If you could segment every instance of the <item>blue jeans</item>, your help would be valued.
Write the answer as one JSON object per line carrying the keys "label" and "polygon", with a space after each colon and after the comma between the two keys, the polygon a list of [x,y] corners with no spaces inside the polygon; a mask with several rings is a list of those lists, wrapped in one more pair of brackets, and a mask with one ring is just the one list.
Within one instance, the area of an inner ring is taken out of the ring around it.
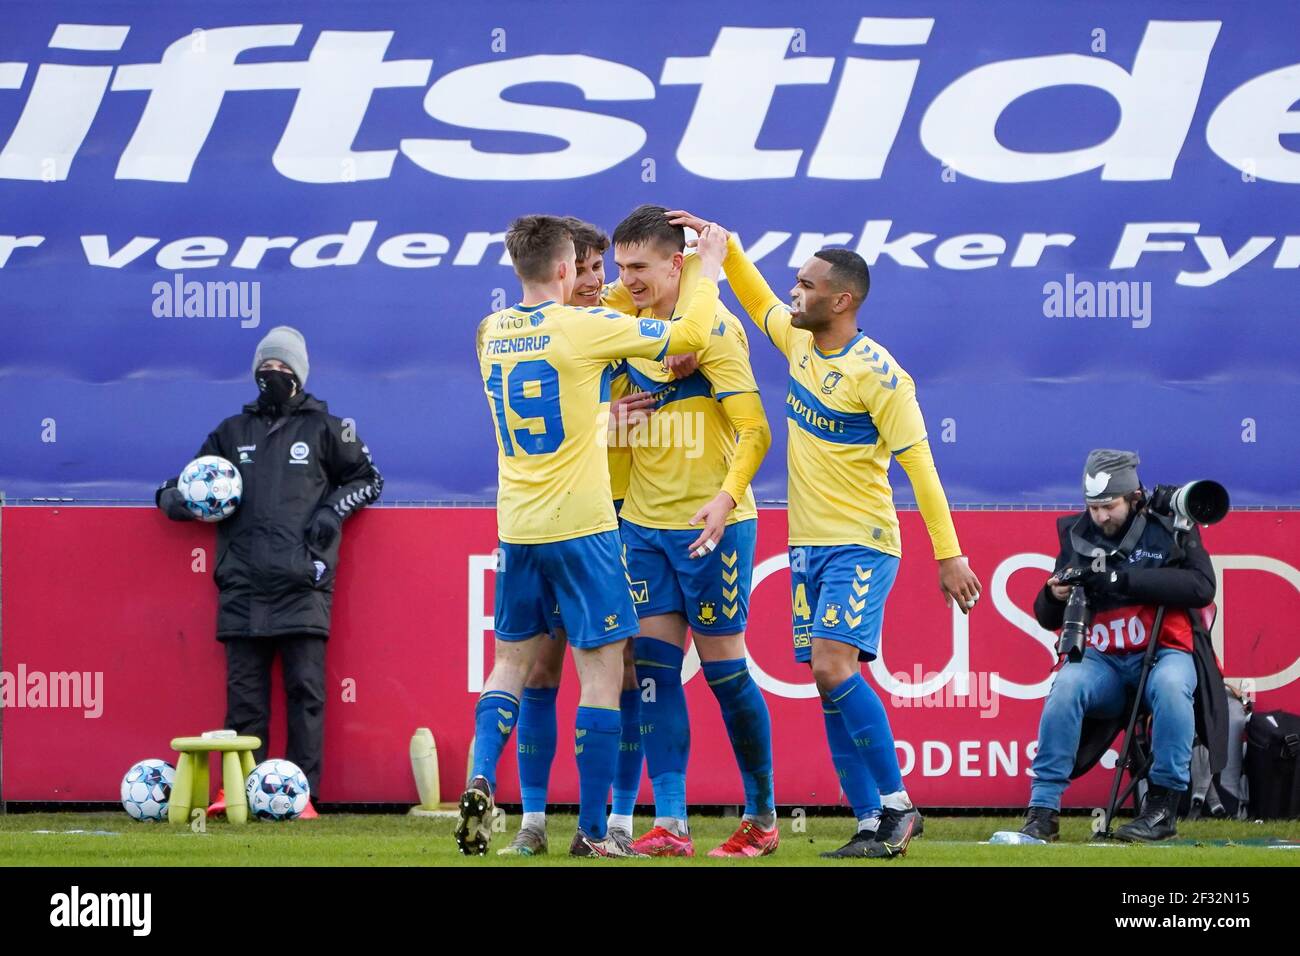
{"label": "blue jeans", "polygon": [[[1046,699],[1040,723],[1037,752],[1032,765],[1034,776],[1029,805],[1057,810],[1075,761],[1084,717],[1115,717],[1123,714],[1128,691],[1137,687],[1144,653],[1104,654],[1088,646],[1081,661],[1063,665]],[[1152,784],[1174,790],[1184,790],[1189,786],[1191,753],[1195,729],[1193,698],[1197,680],[1192,654],[1174,647],[1158,648],[1155,662],[1147,681],[1144,697],[1153,717],[1152,738],[1154,761],[1148,778]]]}

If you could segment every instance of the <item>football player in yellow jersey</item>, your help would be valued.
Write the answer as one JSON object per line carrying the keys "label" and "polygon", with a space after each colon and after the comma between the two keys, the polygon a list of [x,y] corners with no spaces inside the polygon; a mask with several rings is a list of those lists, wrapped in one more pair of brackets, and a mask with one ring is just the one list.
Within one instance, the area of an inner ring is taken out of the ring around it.
{"label": "football player in yellow jersey", "polygon": [[701,276],[684,320],[674,324],[651,318],[634,318],[602,308],[582,309],[567,306],[574,285],[575,251],[569,229],[559,217],[525,216],[513,222],[505,243],[523,286],[522,303],[486,317],[476,339],[480,368],[498,441],[498,532],[500,543],[495,599],[495,660],[475,710],[475,757],[467,787],[459,802],[455,841],[465,855],[487,852],[496,766],[517,720],[522,687],[551,625],[551,610],[558,604],[582,686],[575,731],[580,788],[579,828],[569,852],[581,856],[627,855],[606,834],[606,806],[619,746],[623,643],[639,631],[621,553],[603,441],[611,361],[627,355],[661,359],[665,354],[696,351],[706,345],[717,304],[716,278],[725,246],[720,234],[705,233],[700,242]]}
{"label": "football player in yellow jersey", "polygon": [[[788,361],[790,375],[787,395],[789,532],[795,659],[810,663],[821,696],[831,752],[851,804],[864,810],[877,800],[882,809],[874,830],[866,817],[851,841],[828,857],[892,857],[904,853],[921,820],[904,789],[887,714],[876,692],[864,681],[858,661],[874,659],[878,651],[885,602],[902,555],[899,528],[887,475],[891,456],[896,457],[910,479],[939,564],[939,584],[950,607],[954,599],[966,614],[977,601],[981,585],[963,557],[933,459],[912,379],[886,350],[858,329],[858,314],[871,285],[866,261],[852,251],[834,248],[817,252],[799,269],[789,309],[775,296],[732,235],[723,268],[743,308]],[[719,227],[681,210],[668,214],[672,223],[715,234]]]}
{"label": "football player in yellow jersey", "polygon": [[[655,795],[655,826],[631,845],[635,850],[657,856],[691,856],[694,850],[687,823],[685,782],[690,734],[681,674],[689,626],[708,682],[718,700],[744,784],[745,817],[734,835],[710,854],[716,856],[754,856],[774,852],[778,843],[773,795],[770,720],[762,693],[748,673],[744,640],[755,540],[756,512],[750,482],[770,444],[770,434],[748,358],[748,347],[741,322],[718,306],[708,344],[697,355],[698,368],[679,380],[665,362],[632,355],[626,362],[632,388],[657,394],[658,402],[645,432],[627,436],[633,448],[631,477],[620,519],[625,553],[641,627],[635,646],[638,680],[655,690],[641,699],[642,746]],[[664,207],[646,205],[634,210],[616,229],[612,238],[621,281],[643,318],[672,319],[696,297],[683,294],[684,230],[667,224]]]}
{"label": "football player in yellow jersey", "polygon": [[[561,680],[567,641],[558,607],[553,611],[552,640],[543,642],[523,689],[517,726],[517,756],[523,814],[520,827],[508,845],[497,852],[501,855],[532,856],[548,853],[546,822],[550,773],[557,746],[556,701]],[[609,838],[624,849],[632,842],[632,817],[639,789],[643,763],[640,745],[639,692],[630,640],[625,643],[623,688],[620,697],[621,734],[612,794],[613,804],[607,827]],[[602,306],[605,292],[604,254],[609,246],[608,236],[596,226],[573,217],[563,217],[575,246],[575,281],[567,305],[589,308]],[[636,420],[655,400],[645,393],[629,394],[624,361],[612,363],[610,422]],[[611,493],[616,514],[621,509],[631,467],[631,449],[611,443],[608,450]],[[611,308],[623,304],[623,298],[614,294]]]}

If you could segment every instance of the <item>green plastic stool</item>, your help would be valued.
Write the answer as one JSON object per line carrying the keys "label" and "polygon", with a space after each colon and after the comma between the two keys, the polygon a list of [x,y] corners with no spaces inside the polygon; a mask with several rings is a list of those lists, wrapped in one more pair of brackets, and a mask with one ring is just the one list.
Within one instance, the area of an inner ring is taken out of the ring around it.
{"label": "green plastic stool", "polygon": [[261,747],[261,740],[254,736],[219,737],[179,737],[172,740],[169,746],[179,754],[169,805],[168,822],[175,826],[188,826],[191,809],[197,806],[207,807],[209,787],[209,754],[216,751],[222,754],[222,777],[226,803],[226,818],[232,824],[245,824],[248,818],[248,807],[245,785],[246,778],[254,769],[253,751]]}

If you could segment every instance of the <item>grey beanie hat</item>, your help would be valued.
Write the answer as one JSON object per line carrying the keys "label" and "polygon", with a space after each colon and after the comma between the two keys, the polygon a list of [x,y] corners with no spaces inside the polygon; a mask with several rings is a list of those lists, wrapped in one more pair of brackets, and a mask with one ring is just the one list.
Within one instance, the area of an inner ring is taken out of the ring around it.
{"label": "grey beanie hat", "polygon": [[1085,499],[1089,504],[1103,504],[1141,488],[1135,467],[1141,462],[1135,452],[1110,449],[1095,449],[1088,455],[1083,476],[1083,487]]}
{"label": "grey beanie hat", "polygon": [[289,326],[278,326],[271,329],[261,341],[256,350],[252,366],[254,377],[262,363],[269,359],[279,360],[289,367],[297,378],[300,387],[305,389],[309,371],[309,363],[305,339],[299,331]]}

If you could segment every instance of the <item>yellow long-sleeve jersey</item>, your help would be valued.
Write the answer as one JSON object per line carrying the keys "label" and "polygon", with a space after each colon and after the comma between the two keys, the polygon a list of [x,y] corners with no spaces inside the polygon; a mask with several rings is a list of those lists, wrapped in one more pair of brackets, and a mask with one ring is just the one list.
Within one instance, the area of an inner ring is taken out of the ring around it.
{"label": "yellow long-sleeve jersey", "polygon": [[[631,356],[620,370],[627,380],[622,393],[662,390],[662,396],[645,430],[628,433],[623,449],[611,448],[609,462],[612,482],[618,469],[629,468],[622,516],[637,524],[655,529],[687,529],[697,511],[723,489],[737,502],[727,523],[756,517],[756,508],[750,484],[770,444],[770,432],[749,361],[748,341],[741,322],[720,304],[716,309],[709,342],[697,353],[698,368],[691,376],[677,381],[662,362]],[[677,323],[699,280],[698,256],[688,255],[684,259],[679,289]],[[635,308],[630,295],[618,284],[606,287],[602,299],[607,306],[632,312]],[[641,311],[639,317],[650,318],[649,310]]]}
{"label": "yellow long-sleeve jersey", "polygon": [[897,457],[912,483],[938,559],[961,554],[948,505],[934,465],[913,381],[888,351],[861,332],[843,348],[830,354],[819,351],[810,332],[794,327],[788,311],[746,257],[734,234],[730,239],[723,269],[744,309],[788,360],[789,379],[785,405],[788,433],[789,544],[795,546],[858,544],[901,556],[899,525],[888,478],[890,455]]}

